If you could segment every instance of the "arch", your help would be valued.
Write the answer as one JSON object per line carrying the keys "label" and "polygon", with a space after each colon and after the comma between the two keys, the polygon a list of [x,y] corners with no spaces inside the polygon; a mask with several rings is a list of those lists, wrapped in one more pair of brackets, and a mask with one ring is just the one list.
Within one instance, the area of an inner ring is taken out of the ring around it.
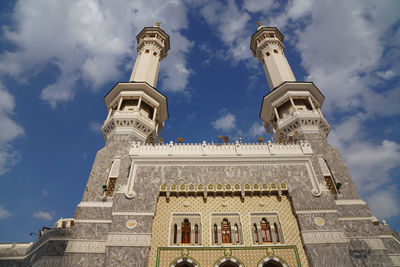
{"label": "arch", "polygon": [[265,257],[259,261],[259,263],[255,266],[260,267],[288,267],[287,263],[283,260],[280,258],[276,256],[267,256]]}
{"label": "arch", "polygon": [[189,244],[190,242],[191,230],[190,223],[188,219],[184,219],[181,226],[181,243],[184,244]]}
{"label": "arch", "polygon": [[245,265],[240,261],[236,258],[232,256],[229,256],[221,258],[215,263],[214,267],[244,267]]}
{"label": "arch", "polygon": [[173,263],[169,266],[172,267],[200,267],[200,265],[193,259],[189,257],[181,257],[177,259],[173,261]]}
{"label": "arch", "polygon": [[232,243],[231,229],[230,222],[229,223],[228,219],[224,218],[221,223],[221,242],[224,243]]}

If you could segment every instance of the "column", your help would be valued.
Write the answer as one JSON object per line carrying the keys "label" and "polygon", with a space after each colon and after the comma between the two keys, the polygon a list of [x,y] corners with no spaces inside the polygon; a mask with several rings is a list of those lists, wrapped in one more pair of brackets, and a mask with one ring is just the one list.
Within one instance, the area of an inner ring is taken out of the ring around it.
{"label": "column", "polygon": [[123,97],[121,97],[119,101],[118,106],[116,110],[120,111],[121,105],[122,105]]}

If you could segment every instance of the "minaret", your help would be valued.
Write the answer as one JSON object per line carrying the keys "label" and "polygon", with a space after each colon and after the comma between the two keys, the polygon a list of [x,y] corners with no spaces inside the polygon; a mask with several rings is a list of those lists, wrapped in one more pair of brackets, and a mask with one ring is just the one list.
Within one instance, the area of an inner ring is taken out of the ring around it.
{"label": "minaret", "polygon": [[155,143],[159,132],[168,116],[167,98],[155,88],[157,82],[159,69],[161,60],[165,58],[170,47],[169,36],[159,27],[160,23],[153,27],[145,27],[137,36],[137,50],[138,54],[129,82],[118,82],[105,97],[105,103],[108,110],[108,115],[102,127],[102,131],[106,142],[112,138],[115,134],[126,134],[135,136],[136,141],[144,143]]}
{"label": "minaret", "polygon": [[284,54],[283,35],[276,27],[268,27],[262,26],[260,22],[257,31],[252,35],[250,47],[254,56],[258,58],[262,63],[267,77],[271,92],[264,96],[260,114],[260,118],[264,121],[264,125],[266,129],[272,128],[275,142],[284,143],[295,141],[301,135],[307,133],[319,133],[326,137],[330,130],[330,126],[324,118],[320,110],[324,100],[324,96],[312,82],[300,82],[296,80]]}

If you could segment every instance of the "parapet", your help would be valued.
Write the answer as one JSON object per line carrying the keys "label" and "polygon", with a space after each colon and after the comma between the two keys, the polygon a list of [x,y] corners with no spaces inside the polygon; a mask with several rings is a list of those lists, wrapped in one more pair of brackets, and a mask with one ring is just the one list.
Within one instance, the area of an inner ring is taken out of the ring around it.
{"label": "parapet", "polygon": [[140,156],[194,156],[192,157],[201,156],[233,157],[240,156],[271,156],[275,155],[284,156],[294,156],[311,155],[313,152],[310,144],[306,141],[301,141],[297,143],[282,144],[269,142],[265,143],[242,143],[238,141],[234,143],[220,144],[201,142],[203,143],[174,143],[171,141],[170,143],[158,144],[144,144],[137,142],[132,143],[129,153],[131,157]]}

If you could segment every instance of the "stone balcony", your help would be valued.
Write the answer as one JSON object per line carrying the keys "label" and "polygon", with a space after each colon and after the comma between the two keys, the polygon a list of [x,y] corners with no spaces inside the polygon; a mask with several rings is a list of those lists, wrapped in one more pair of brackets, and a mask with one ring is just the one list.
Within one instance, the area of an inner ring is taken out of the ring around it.
{"label": "stone balcony", "polygon": [[277,128],[275,134],[275,140],[283,144],[286,140],[286,137],[293,135],[297,131],[318,131],[326,137],[329,133],[330,127],[328,123],[318,111],[319,110],[296,110],[287,116],[277,121]]}
{"label": "stone balcony", "polygon": [[103,123],[102,130],[103,134],[106,141],[112,136],[117,133],[127,133],[125,134],[133,133],[137,134],[144,143],[148,136],[154,132],[156,128],[156,122],[142,115],[139,110],[136,110],[132,112],[124,112],[116,111]]}

